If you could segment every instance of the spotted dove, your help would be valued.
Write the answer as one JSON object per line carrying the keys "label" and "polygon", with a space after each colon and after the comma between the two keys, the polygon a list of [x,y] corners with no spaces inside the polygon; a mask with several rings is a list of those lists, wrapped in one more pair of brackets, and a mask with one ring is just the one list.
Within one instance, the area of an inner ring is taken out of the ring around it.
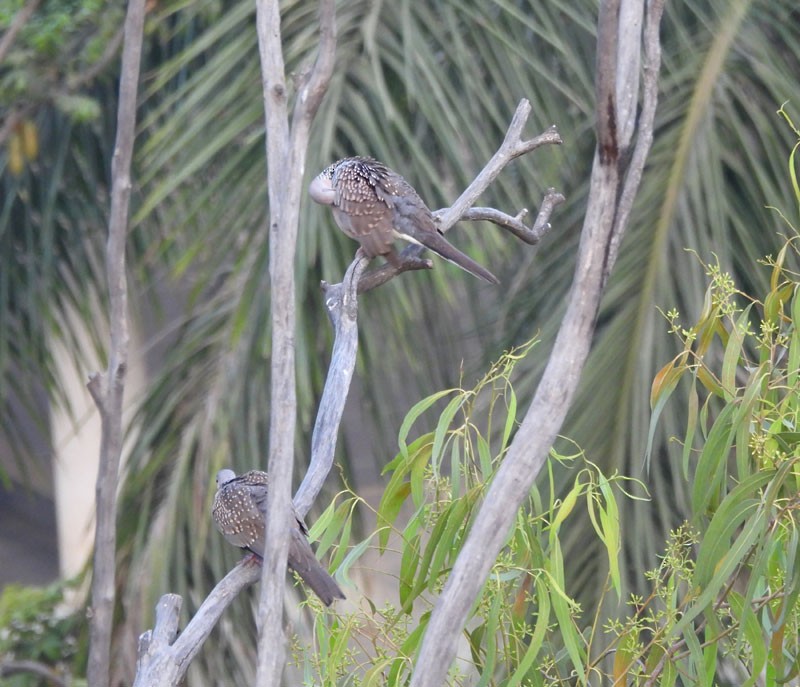
{"label": "spotted dove", "polygon": [[331,206],[335,222],[346,235],[360,242],[363,253],[369,258],[383,256],[391,265],[400,266],[401,260],[394,248],[394,240],[401,239],[424,246],[473,275],[493,284],[500,283],[493,274],[450,244],[436,225],[432,213],[415,190],[405,179],[382,163],[370,157],[353,157],[340,160],[326,168],[310,183],[309,192],[315,202]]}
{"label": "spotted dove", "polygon": [[[265,537],[267,495],[268,491],[268,476],[266,472],[252,470],[237,476],[231,469],[222,469],[217,474],[217,490],[213,502],[212,513],[215,524],[228,542],[263,558]],[[317,560],[307,539],[307,530],[301,518],[293,509],[293,523],[288,554],[288,564],[320,598],[327,606],[335,599],[344,599],[344,595],[334,580]]]}

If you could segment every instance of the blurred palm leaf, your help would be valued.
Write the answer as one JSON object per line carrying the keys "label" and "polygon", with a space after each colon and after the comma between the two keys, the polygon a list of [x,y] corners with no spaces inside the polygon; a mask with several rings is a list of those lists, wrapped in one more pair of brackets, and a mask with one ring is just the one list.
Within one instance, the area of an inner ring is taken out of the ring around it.
{"label": "blurred palm leaf", "polygon": [[[657,452],[647,476],[643,460],[649,414],[649,386],[657,370],[678,352],[657,309],[678,308],[686,322],[699,315],[707,282],[698,258],[685,250],[693,249],[706,263],[716,254],[723,268],[734,274],[744,289],[765,287],[770,274],[755,261],[782,246],[783,220],[764,206],[792,207],[785,164],[792,140],[788,128],[782,128],[775,111],[792,93],[791,76],[800,66],[792,47],[800,37],[797,10],[791,3],[733,3],[717,11],[702,3],[670,4],[662,31],[666,42],[660,104],[655,140],[635,212],[600,315],[601,327],[566,431],[608,470],[615,468],[624,474],[646,478],[652,502],[626,501],[620,516],[627,529],[625,551],[629,561],[628,575],[654,567],[666,531],[681,522],[690,491],[678,468],[680,451],[669,450],[669,437],[680,434],[687,418],[676,405],[662,418]],[[573,552],[578,587],[589,588],[606,574],[597,566],[599,558],[579,534]],[[627,580],[634,588],[639,580]]]}
{"label": "blurred palm leaf", "polygon": [[[103,234],[106,221],[103,201],[110,150],[105,145],[108,121],[105,117],[89,125],[73,125],[62,112],[44,109],[33,119],[42,153],[29,162],[18,177],[8,172],[6,156],[0,156],[0,189],[0,349],[0,429],[15,452],[28,447],[24,425],[32,421],[36,432],[47,437],[50,429],[38,398],[44,390],[51,399],[70,410],[60,382],[61,372],[53,351],[53,339],[60,339],[73,361],[84,360],[85,340],[92,342],[96,354],[102,355],[103,316],[97,312],[105,277],[102,261]],[[17,463],[23,474],[50,470],[48,456],[19,452]]]}
{"label": "blurred palm leaf", "polygon": [[[556,186],[569,198],[539,250],[525,249],[492,225],[462,225],[451,239],[501,277],[502,288],[489,288],[439,260],[431,273],[408,273],[360,299],[361,354],[340,450],[344,471],[368,484],[395,450],[397,429],[406,409],[422,396],[477,376],[487,362],[540,329],[545,343],[528,356],[515,385],[521,400],[532,392],[560,319],[573,268],[593,149],[594,1],[379,3],[341,0],[338,10],[337,70],[314,127],[306,169],[309,178],[332,160],[351,154],[373,154],[407,176],[433,208],[449,204],[497,148],[519,98],[527,97],[534,105],[530,136],[556,122],[566,144],[513,162],[480,202],[513,212],[527,206],[534,212],[545,187]],[[127,632],[140,632],[156,597],[167,590],[181,593],[190,613],[235,557],[208,528],[209,478],[221,465],[263,466],[267,436],[269,335],[263,116],[252,2],[168,4],[151,21],[151,46],[141,114],[134,264],[141,318],[149,325],[153,379],[140,401],[131,433],[132,452],[121,510],[121,555]],[[692,319],[701,305],[706,280],[688,247],[707,259],[712,252],[747,285],[766,281],[754,260],[779,246],[780,220],[763,206],[792,207],[784,165],[791,138],[773,112],[796,91],[800,18],[792,0],[756,0],[720,6],[707,0],[685,0],[667,7],[660,107],[655,142],[634,215],[600,315],[598,334],[579,398],[564,429],[608,475],[615,470],[646,479],[653,502],[624,501],[620,514],[631,571],[651,567],[664,531],[679,520],[686,490],[667,445],[684,420],[676,407],[665,411],[649,476],[642,473],[652,375],[676,352],[655,309],[676,306]],[[298,257],[298,457],[303,459],[329,355],[330,335],[317,283],[339,280],[356,247],[333,227],[329,212],[304,200]],[[297,75],[314,55],[316,5],[295,1],[282,7],[287,70]],[[594,594],[603,559],[575,529],[568,555],[572,593]],[[232,680],[245,668],[221,664],[218,644],[193,671],[199,685]],[[225,634],[234,656],[249,657],[254,638]],[[236,627],[251,626],[245,601],[235,608]]]}

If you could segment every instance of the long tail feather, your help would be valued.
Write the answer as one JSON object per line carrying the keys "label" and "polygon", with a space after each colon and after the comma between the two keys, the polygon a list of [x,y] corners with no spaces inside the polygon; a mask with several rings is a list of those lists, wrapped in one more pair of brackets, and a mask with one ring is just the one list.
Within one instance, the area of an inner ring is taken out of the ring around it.
{"label": "long tail feather", "polygon": [[418,232],[417,237],[425,246],[445,259],[471,274],[491,284],[498,284],[500,283],[496,276],[456,248],[437,232]]}

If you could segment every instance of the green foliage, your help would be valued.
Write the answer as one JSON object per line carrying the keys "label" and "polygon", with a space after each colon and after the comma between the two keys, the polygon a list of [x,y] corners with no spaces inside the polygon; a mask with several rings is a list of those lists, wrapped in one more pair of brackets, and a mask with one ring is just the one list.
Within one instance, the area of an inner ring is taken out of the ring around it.
{"label": "green foliage", "polygon": [[[0,665],[10,661],[31,661],[52,668],[63,678],[85,673],[86,625],[82,610],[75,612],[64,600],[65,593],[75,593],[74,584],[60,582],[43,588],[10,585],[4,588],[0,600]],[[11,677],[2,683],[11,687],[23,687],[40,684],[39,679],[30,674],[20,674]]]}
{"label": "green foliage", "polygon": [[[50,103],[58,105],[66,98],[77,95],[76,89],[86,86],[112,55],[104,55],[112,37],[122,26],[124,4],[120,2],[104,2],[100,0],[45,0],[22,27],[0,68],[0,107],[28,111]],[[0,12],[0,31],[6,30],[25,4],[22,0],[4,2]],[[94,100],[95,114],[99,112],[100,104]]]}
{"label": "green foliage", "polygon": [[[800,270],[800,238],[795,229],[776,255],[763,260],[770,272],[768,292],[759,300],[738,290],[733,279],[716,262],[705,266],[709,281],[704,307],[697,322],[686,328],[675,309],[666,314],[672,332],[681,342],[683,350],[657,374],[652,389],[653,424],[658,423],[659,413],[679,389],[688,397],[682,454],[684,475],[692,481],[692,521],[677,531],[660,568],[649,575],[664,605],[642,625],[640,612],[624,630],[626,634],[647,632],[648,643],[632,654],[643,661],[628,666],[625,673],[644,675],[643,665],[655,665],[667,683],[667,675],[678,673],[700,679],[703,672],[713,677],[722,657],[738,664],[746,684],[785,684],[800,675],[800,431]],[[649,659],[657,644],[660,659]]]}
{"label": "green foliage", "polygon": [[[676,312],[669,313],[670,328],[685,348],[654,380],[651,398],[654,411],[679,394],[691,397],[682,451],[686,476],[693,484],[691,518],[671,531],[654,570],[633,570],[650,592],[632,595],[611,615],[603,601],[621,600],[619,495],[633,499],[622,476],[607,477],[578,450],[571,456],[551,455],[545,489],[535,488],[518,514],[508,540],[470,614],[463,638],[467,648],[450,674],[449,684],[510,685],[614,684],[619,685],[731,684],[776,686],[796,680],[800,672],[800,366],[800,236],[792,236],[775,257],[764,261],[771,271],[769,292],[762,301],[744,295],[717,263],[706,266],[709,282],[705,307],[697,323],[684,328]],[[375,541],[380,552],[396,551],[401,561],[396,581],[398,603],[378,607],[367,599],[356,612],[317,618],[314,646],[295,645],[295,661],[308,684],[401,685],[408,679],[435,600],[464,541],[486,488],[503,456],[517,421],[512,372],[532,347],[531,343],[502,357],[473,389],[453,388],[424,398],[409,411],[398,435],[400,451],[384,471],[390,476],[376,514],[377,530],[346,560],[351,561]],[[570,595],[561,532],[584,503],[598,541],[605,550],[609,572],[596,606],[584,608]],[[575,480],[559,497],[555,467],[570,466]],[[436,427],[411,439],[422,417],[438,407]],[[353,513],[349,502],[326,513]]]}
{"label": "green foliage", "polygon": [[[376,513],[377,531],[353,548],[345,558],[340,551],[333,556],[345,560],[337,575],[343,576],[367,546],[376,546],[381,555],[399,555],[399,573],[391,578],[399,602],[378,605],[366,598],[354,613],[320,615],[315,622],[313,644],[294,643],[294,661],[307,684],[400,685],[408,679],[436,598],[465,540],[483,494],[502,458],[516,426],[516,398],[510,378],[517,364],[531,351],[534,341],[503,355],[473,389],[452,389],[426,397],[409,411],[398,436],[400,452],[384,471],[391,475]],[[585,504],[609,558],[608,589],[618,588],[619,526],[616,503],[625,481],[619,477],[607,478],[578,452],[571,456],[552,456],[546,495],[535,489],[519,512],[506,544],[473,608],[464,637],[468,650],[451,674],[451,684],[509,685],[568,684],[577,676],[584,683],[590,671],[590,644],[585,640],[582,610],[567,593],[560,531],[581,503]],[[357,499],[350,497],[340,505],[332,504],[314,526],[324,530],[320,550],[333,540],[346,547],[349,538],[348,521]],[[579,466],[571,490],[561,499],[555,494],[553,462]],[[425,414],[438,405],[440,409],[435,429],[408,441]]]}

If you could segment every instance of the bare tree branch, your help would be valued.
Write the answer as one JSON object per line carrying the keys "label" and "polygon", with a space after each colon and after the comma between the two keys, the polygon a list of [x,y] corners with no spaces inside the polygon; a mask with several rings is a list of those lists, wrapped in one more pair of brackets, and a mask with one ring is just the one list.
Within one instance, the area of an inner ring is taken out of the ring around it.
{"label": "bare tree branch", "polygon": [[476,207],[470,208],[461,216],[460,221],[489,221],[507,230],[524,242],[530,245],[536,245],[552,227],[547,220],[556,206],[566,201],[563,195],[550,188],[546,193],[540,206],[540,212],[532,226],[528,227],[522,220],[529,213],[526,208],[521,210],[515,217],[494,208],[484,207]]}
{"label": "bare tree branch", "polygon": [[284,662],[284,643],[282,633],[282,584],[287,564],[290,509],[290,490],[293,462],[293,447],[296,419],[295,361],[294,354],[295,319],[294,302],[295,297],[294,264],[297,227],[290,222],[286,185],[292,183],[289,168],[289,131],[287,93],[280,29],[280,11],[278,0],[256,0],[256,26],[258,36],[266,126],[267,175],[268,179],[271,316],[271,383],[268,467],[271,483],[267,517],[265,558],[263,562],[261,593],[258,612],[260,630],[256,684],[262,687],[278,684]]}
{"label": "bare tree branch", "polygon": [[[597,51],[595,75],[595,83],[597,146],[596,150],[602,165],[616,164],[620,156],[620,147],[618,139],[617,86],[617,72],[619,17],[620,0],[606,0],[601,4],[598,20]],[[637,62],[633,74],[638,75],[639,66]]]}
{"label": "bare tree branch", "polygon": [[205,600],[189,623],[178,636],[178,621],[182,601],[180,595],[170,594],[163,595],[156,606],[156,620],[153,631],[149,630],[140,636],[136,678],[133,687],[174,687],[182,682],[189,665],[200,649],[224,611],[242,590],[258,581],[261,574],[260,566],[247,563],[246,559],[234,567],[216,586]]}
{"label": "bare tree branch", "polygon": [[440,221],[440,229],[444,232],[450,229],[477,200],[506,166],[513,160],[544,145],[558,145],[563,141],[554,125],[541,134],[531,139],[526,140],[521,137],[531,111],[531,104],[526,98],[519,103],[504,140],[501,146],[474,180],[448,209],[439,215]]}
{"label": "bare tree branch", "polygon": [[88,388],[99,409],[101,420],[101,441],[96,489],[96,525],[93,568],[90,642],[87,675],[89,687],[105,687],[109,684],[111,640],[115,594],[116,519],[119,465],[122,447],[122,408],[128,351],[126,245],[131,184],[130,172],[135,134],[136,106],[145,13],[145,0],[130,0],[125,21],[116,140],[112,166],[112,191],[106,259],[110,311],[109,315],[110,343],[108,366],[104,374],[95,373],[90,377]]}
{"label": "bare tree branch", "polygon": [[[466,623],[470,609],[507,537],[517,512],[545,461],[576,391],[580,374],[588,355],[601,295],[616,254],[614,250],[623,232],[651,140],[659,69],[658,32],[663,5],[659,0],[649,4],[646,17],[645,40],[655,42],[647,47],[648,67],[644,72],[643,108],[639,123],[638,151],[631,158],[626,180],[616,132],[628,129],[628,122],[618,122],[616,75],[618,39],[626,28],[618,19],[630,15],[618,11],[617,2],[601,2],[597,48],[598,92],[597,114],[598,142],[592,173],[589,200],[577,259],[576,270],[566,312],[554,344],[553,351],[531,404],[502,464],[496,474],[429,621],[411,680],[411,687],[438,687],[443,684],[455,656],[457,639]],[[627,117],[636,117],[635,108],[628,108]],[[640,74],[638,64],[627,73]],[[637,59],[637,53],[626,53],[628,59]]]}
{"label": "bare tree branch", "polygon": [[[292,118],[289,169],[298,169],[301,182],[305,171],[305,162],[311,124],[326,92],[332,76],[335,63],[336,33],[335,0],[321,0],[320,5],[320,36],[318,54],[312,71],[304,80],[298,91]],[[301,188],[297,185],[298,199]]]}
{"label": "bare tree branch", "polygon": [[10,660],[0,663],[0,678],[10,677],[15,675],[28,674],[36,675],[55,687],[67,687],[67,682],[52,668],[44,664],[35,661],[27,660]]}
{"label": "bare tree branch", "polygon": [[358,288],[358,293],[362,294],[387,282],[396,276],[407,271],[427,269],[433,269],[434,265],[431,260],[418,257],[425,251],[422,247],[415,245],[409,245],[400,252],[399,256],[401,261],[399,266],[386,263],[362,275]]}
{"label": "bare tree branch", "polygon": [[[654,122],[658,97],[658,76],[661,62],[660,21],[666,0],[649,0],[647,19],[644,28],[643,48],[644,54],[642,88],[642,108],[639,117],[641,122]],[[628,221],[635,197],[640,184],[646,160],[653,142],[653,126],[640,126],[632,154],[629,168],[623,183],[616,220],[617,226],[613,235],[609,250],[610,264],[615,263],[621,239]],[[635,119],[635,105],[634,112],[628,114],[629,118]],[[629,141],[631,137],[627,136],[624,141]]]}
{"label": "bare tree branch", "polygon": [[310,124],[330,81],[335,57],[335,0],[322,0],[320,15],[320,47],[312,73],[298,91],[291,130],[288,118],[288,99],[281,36],[279,0],[256,0],[256,24],[260,55],[267,137],[267,164],[269,207],[269,233],[272,348],[271,359],[270,435],[267,471],[270,476],[270,496],[267,508],[266,542],[259,610],[260,629],[256,683],[260,687],[279,686],[284,663],[285,650],[282,620],[283,588],[287,559],[291,512],[290,496],[296,421],[296,392],[294,343],[296,327],[294,262],[299,221],[300,200]]}
{"label": "bare tree branch", "polygon": [[357,317],[357,290],[361,275],[368,262],[367,258],[361,256],[350,265],[341,284],[333,285],[322,283],[325,302],[335,333],[332,356],[312,436],[311,457],[306,474],[294,498],[294,506],[301,516],[305,516],[319,493],[333,465],[340,424],[355,365],[358,342]]}

